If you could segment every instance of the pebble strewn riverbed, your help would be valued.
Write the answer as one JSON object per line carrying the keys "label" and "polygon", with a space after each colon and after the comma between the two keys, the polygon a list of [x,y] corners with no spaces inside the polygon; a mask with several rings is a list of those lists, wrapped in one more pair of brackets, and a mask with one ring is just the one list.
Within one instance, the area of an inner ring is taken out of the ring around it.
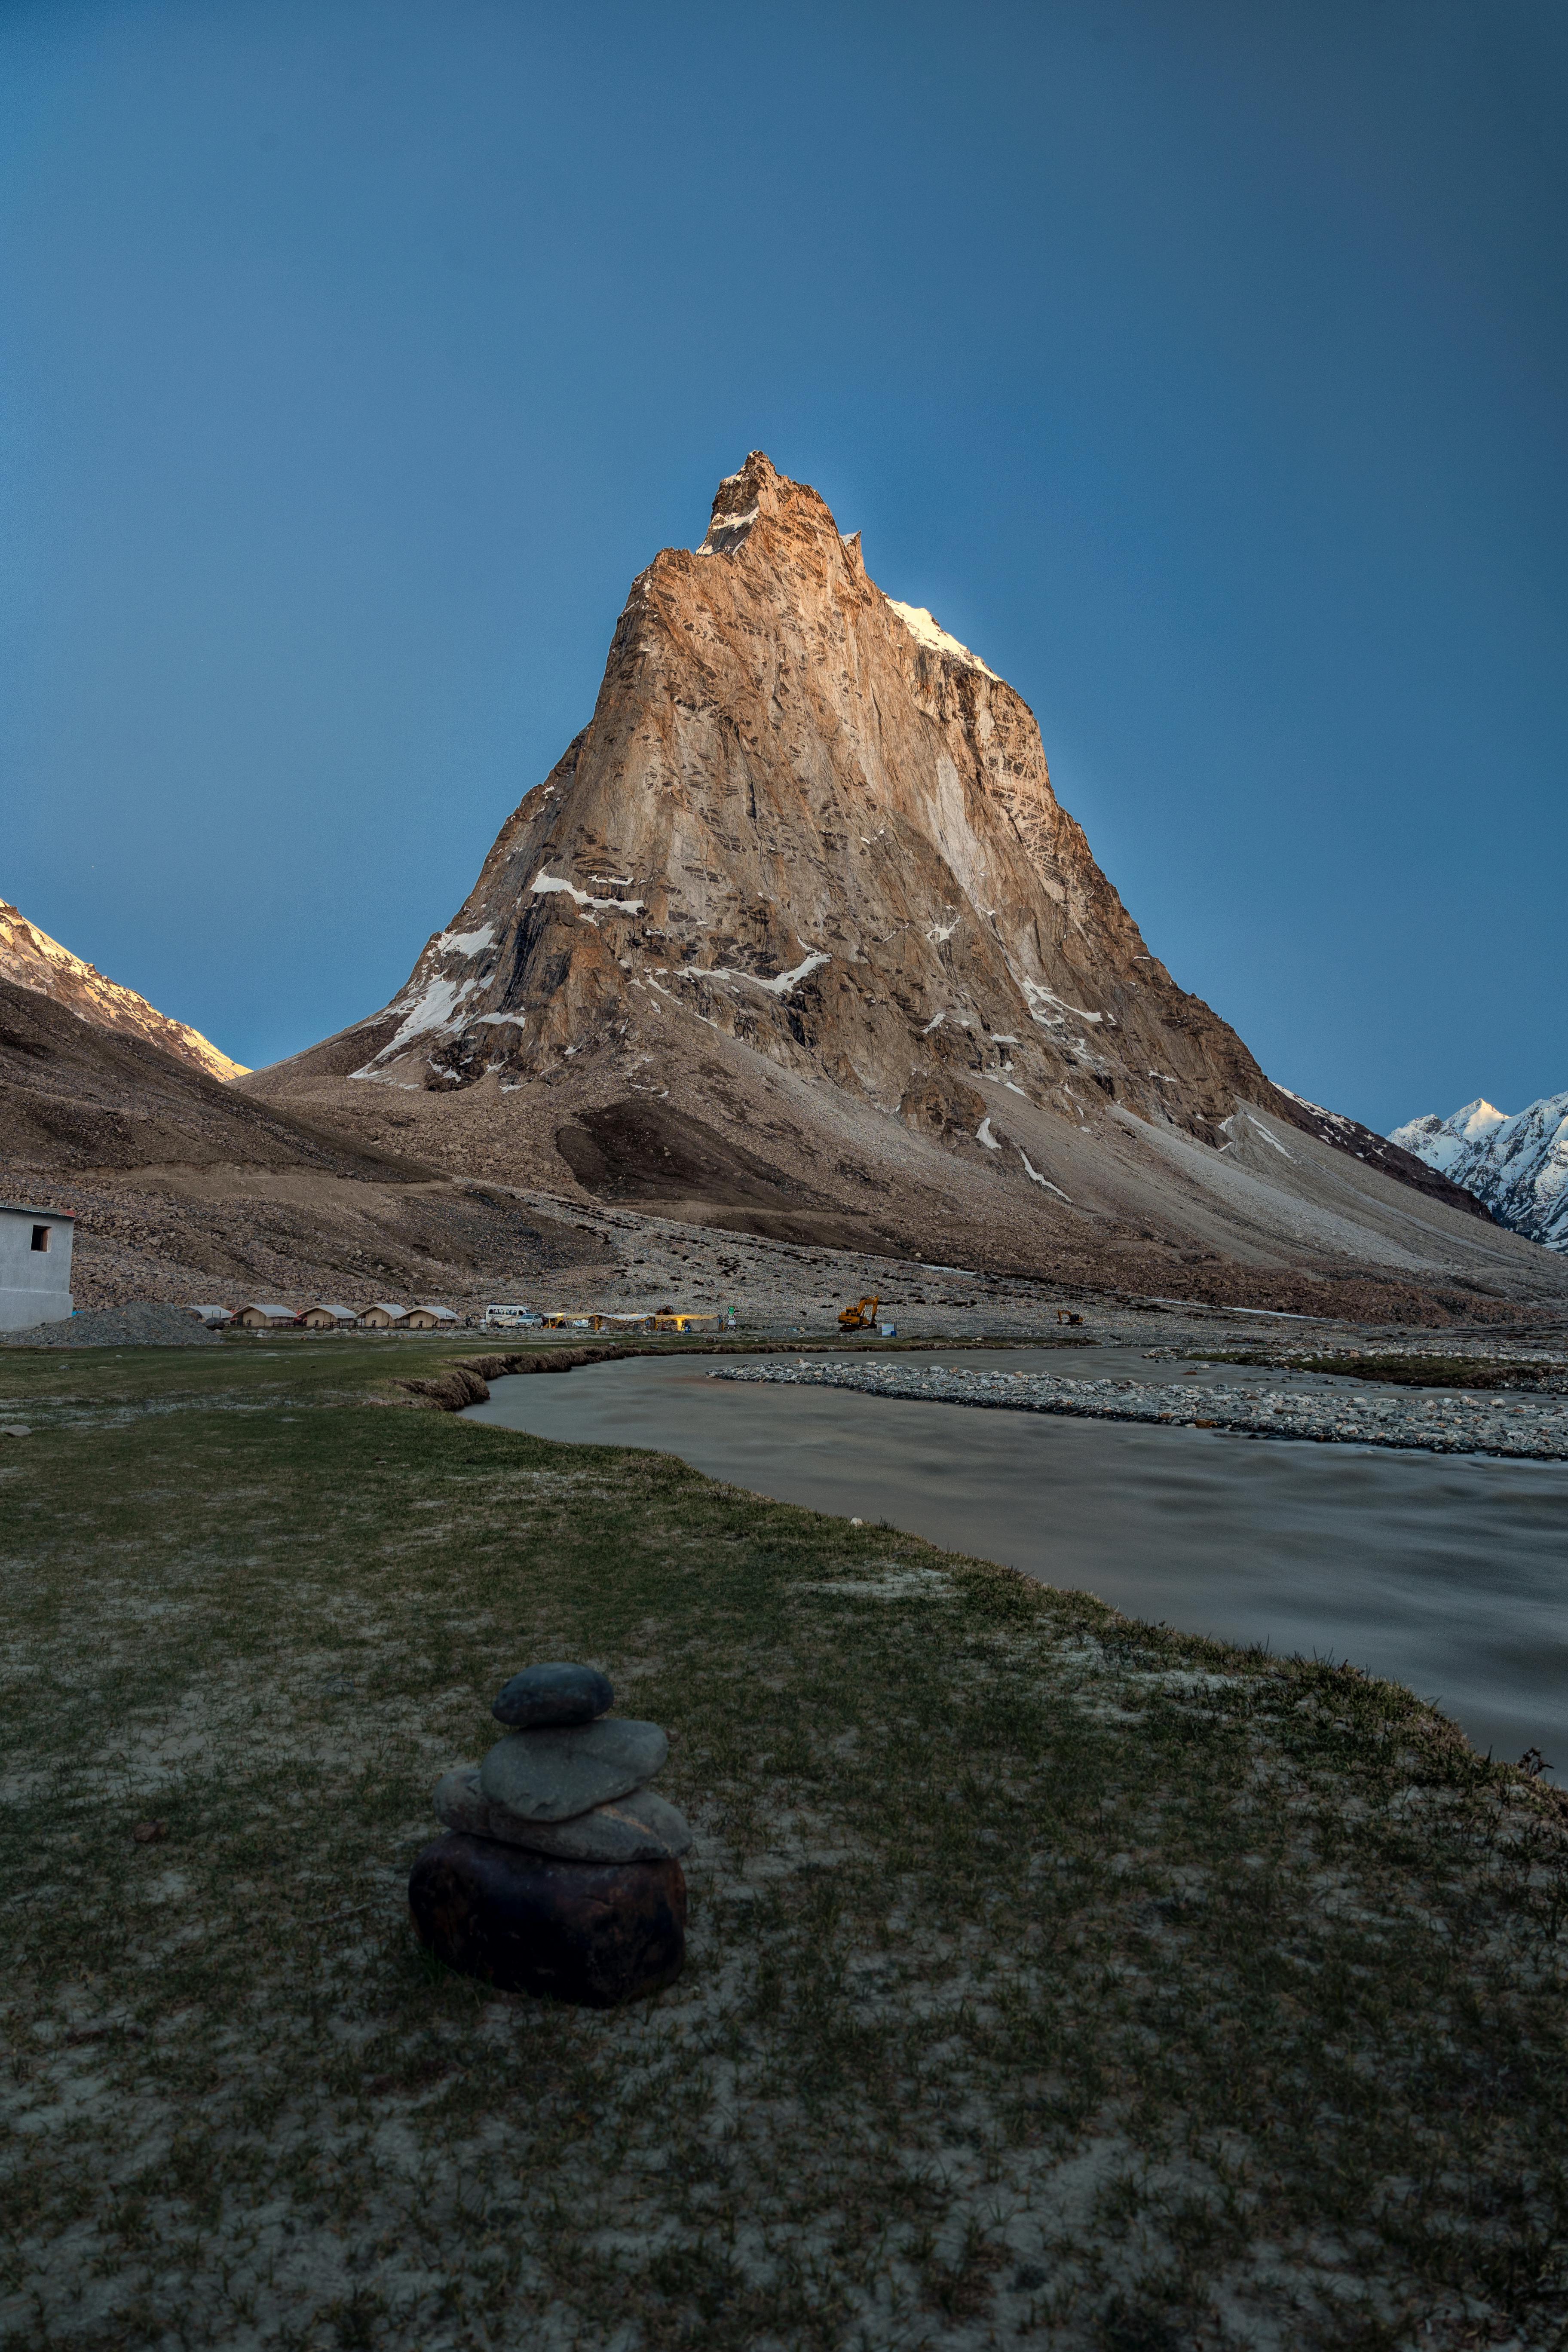
{"label": "pebble strewn riverbed", "polygon": [[1150,1383],[1128,1378],[1078,1379],[1048,1374],[859,1360],[853,1361],[777,1363],[714,1370],[710,1380],[850,1389],[867,1394],[1079,1417],[1211,1428],[1249,1436],[1356,1444],[1443,1454],[1488,1454],[1547,1461],[1568,1460],[1568,1405],[1555,1398],[1521,1402],[1514,1397],[1448,1391],[1351,1393]]}

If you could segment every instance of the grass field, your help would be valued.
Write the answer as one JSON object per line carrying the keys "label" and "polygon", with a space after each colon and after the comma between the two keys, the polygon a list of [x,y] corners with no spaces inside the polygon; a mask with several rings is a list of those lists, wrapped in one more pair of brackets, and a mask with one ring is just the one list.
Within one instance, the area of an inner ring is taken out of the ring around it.
{"label": "grass field", "polygon": [[[436,1370],[458,1344],[289,1339],[158,1351],[0,1352],[0,1417],[34,1433],[0,1442],[5,1629],[0,2342],[8,2347],[1081,2347],[1142,2352],[1200,2345],[1401,2347],[1559,2343],[1565,2313],[1567,1842],[1555,1793],[1480,1757],[1397,1686],[1176,1636],[990,1566],[715,1485],[666,1456],[565,1446],[378,1402],[390,1374]],[[403,1891],[438,1773],[489,1744],[488,1698],[517,1665],[554,1655],[603,1664],[625,1710],[665,1724],[673,1750],[660,1784],[699,1827],[688,1972],[654,2002],[602,2014],[504,1998],[433,1967],[412,1941]]]}

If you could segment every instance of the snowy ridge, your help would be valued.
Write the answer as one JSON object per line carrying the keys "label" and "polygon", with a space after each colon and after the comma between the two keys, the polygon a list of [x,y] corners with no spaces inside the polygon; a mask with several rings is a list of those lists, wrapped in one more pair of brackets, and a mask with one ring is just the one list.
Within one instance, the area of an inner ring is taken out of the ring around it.
{"label": "snowy ridge", "polygon": [[92,1025],[139,1036],[221,1081],[249,1074],[247,1067],[226,1055],[195,1028],[161,1013],[138,992],[111,981],[20,914],[15,906],[0,898],[0,977],[47,996]]}
{"label": "snowy ridge", "polygon": [[982,659],[940,626],[928,609],[910,606],[888,596],[886,601],[918,643],[927,649],[942,653],[994,679],[998,677]]}
{"label": "snowy ridge", "polygon": [[1466,1187],[1403,1144],[1398,1136],[1384,1136],[1352,1119],[1333,1112],[1275,1081],[1272,1091],[1297,1108],[1289,1120],[1295,1127],[1415,1188],[1488,1222],[1496,1222],[1490,1210],[1474,1189]]}
{"label": "snowy ridge", "polygon": [[1444,1119],[1429,1113],[1392,1130],[1389,1139],[1482,1200],[1499,1223],[1550,1248],[1568,1252],[1568,1094],[1542,1098],[1511,1117],[1480,1097]]}
{"label": "snowy ridge", "polygon": [[[1279,1092],[1286,1096],[1315,1117],[1322,1119],[1334,1128],[1351,1133],[1354,1128],[1354,1123],[1339,1114],[1334,1113],[1275,1081]],[[1400,1137],[1396,1133],[1386,1139],[1397,1142]]]}

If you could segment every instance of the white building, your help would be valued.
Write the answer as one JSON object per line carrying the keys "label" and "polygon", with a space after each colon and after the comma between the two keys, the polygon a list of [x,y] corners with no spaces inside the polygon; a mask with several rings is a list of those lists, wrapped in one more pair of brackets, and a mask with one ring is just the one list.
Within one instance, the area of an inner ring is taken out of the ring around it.
{"label": "white building", "polygon": [[26,1329],[38,1324],[69,1318],[74,1310],[69,1281],[75,1219],[68,1213],[0,1202],[0,1329]]}

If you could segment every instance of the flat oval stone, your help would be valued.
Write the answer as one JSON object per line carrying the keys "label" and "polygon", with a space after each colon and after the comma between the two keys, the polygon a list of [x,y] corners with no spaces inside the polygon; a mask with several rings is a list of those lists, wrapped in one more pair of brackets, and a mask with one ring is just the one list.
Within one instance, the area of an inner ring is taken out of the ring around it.
{"label": "flat oval stone", "polygon": [[584,1664],[555,1661],[533,1665],[510,1677],[492,1704],[491,1714],[508,1728],[518,1729],[584,1724],[607,1712],[614,1703],[614,1688],[600,1671]]}
{"label": "flat oval stone", "polygon": [[419,1940],[450,1968],[505,1990],[607,2008],[653,1992],[674,1980],[683,1963],[688,1895],[680,1864],[674,1859],[620,1866],[553,1859],[484,1839],[448,1832],[420,1853],[409,1877],[409,1905]]}
{"label": "flat oval stone", "polygon": [[677,1858],[689,1851],[694,1842],[690,1828],[678,1809],[649,1789],[641,1790],[561,1822],[527,1821],[485,1798],[477,1767],[464,1767],[445,1775],[434,1791],[433,1803],[437,1818],[452,1832],[490,1839],[563,1859],[615,1863]]}
{"label": "flat oval stone", "polygon": [[657,1724],[606,1717],[579,1726],[514,1731],[496,1743],[480,1764],[480,1787],[486,1798],[528,1821],[562,1821],[612,1801],[640,1786],[660,1769],[668,1756],[668,1739]]}

